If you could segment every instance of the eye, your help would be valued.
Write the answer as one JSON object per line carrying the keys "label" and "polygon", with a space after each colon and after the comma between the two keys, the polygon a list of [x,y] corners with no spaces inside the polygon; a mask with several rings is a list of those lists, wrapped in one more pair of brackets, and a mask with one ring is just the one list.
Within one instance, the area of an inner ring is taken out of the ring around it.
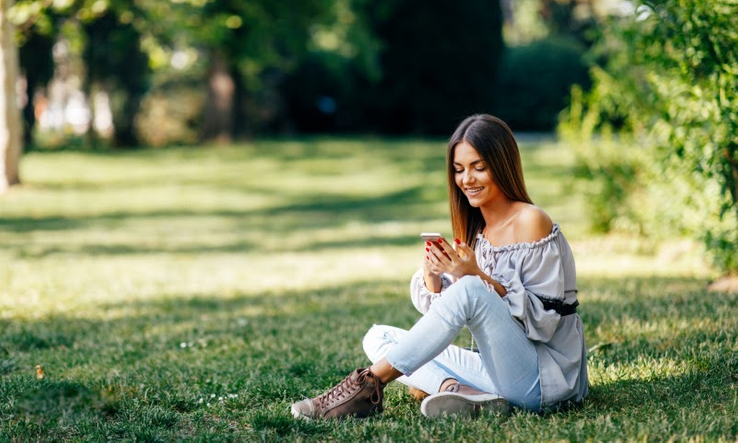
{"label": "eye", "polygon": [[477,171],[481,171],[479,172],[486,170],[486,166],[484,165],[480,165],[482,166],[476,166],[475,169]]}
{"label": "eye", "polygon": [[455,173],[456,173],[458,174],[463,173],[463,169],[461,170],[455,169]]}

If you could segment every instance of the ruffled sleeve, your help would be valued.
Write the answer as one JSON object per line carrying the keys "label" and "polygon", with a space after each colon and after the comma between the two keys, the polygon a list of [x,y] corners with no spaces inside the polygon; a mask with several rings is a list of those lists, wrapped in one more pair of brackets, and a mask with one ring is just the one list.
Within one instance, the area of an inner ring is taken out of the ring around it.
{"label": "ruffled sleeve", "polygon": [[441,293],[447,289],[452,283],[451,277],[447,275],[441,275],[442,283],[442,287],[441,292],[436,293],[431,291],[426,287],[423,274],[423,270],[421,267],[413,276],[411,280],[410,289],[411,299],[413,304],[420,313],[425,314],[429,309],[433,301],[441,296]]}
{"label": "ruffled sleeve", "polygon": [[570,268],[573,271],[573,259],[566,243],[556,227],[550,235],[538,242],[519,244],[505,250],[498,251],[497,265],[492,273],[491,277],[499,282],[507,291],[507,295],[503,298],[508,304],[512,316],[521,322],[528,338],[545,343],[552,339],[562,317],[554,309],[544,309],[543,300],[562,303],[575,296],[577,288],[567,288],[567,282],[574,280],[567,275]]}

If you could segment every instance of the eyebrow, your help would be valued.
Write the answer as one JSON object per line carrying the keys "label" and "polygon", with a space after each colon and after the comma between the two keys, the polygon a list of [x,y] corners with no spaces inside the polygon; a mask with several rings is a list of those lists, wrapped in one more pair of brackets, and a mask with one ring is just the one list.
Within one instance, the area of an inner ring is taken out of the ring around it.
{"label": "eyebrow", "polygon": [[[480,159],[470,162],[470,165],[474,165],[478,163],[483,162],[483,159]],[[454,165],[463,166],[462,164],[454,161],[453,164]]]}

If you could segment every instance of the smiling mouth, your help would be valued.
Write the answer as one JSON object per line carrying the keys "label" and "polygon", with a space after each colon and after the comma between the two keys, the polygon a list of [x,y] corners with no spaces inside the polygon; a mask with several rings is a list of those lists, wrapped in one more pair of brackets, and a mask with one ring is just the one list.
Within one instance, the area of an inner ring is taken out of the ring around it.
{"label": "smiling mouth", "polygon": [[481,192],[484,188],[485,187],[476,187],[474,188],[465,188],[465,191],[468,196],[472,196],[477,194]]}

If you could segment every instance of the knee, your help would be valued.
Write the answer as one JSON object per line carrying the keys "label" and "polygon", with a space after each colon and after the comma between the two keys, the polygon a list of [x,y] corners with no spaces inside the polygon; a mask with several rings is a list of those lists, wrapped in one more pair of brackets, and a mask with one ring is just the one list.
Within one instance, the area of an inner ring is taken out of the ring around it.
{"label": "knee", "polygon": [[486,296],[488,291],[487,288],[482,281],[480,277],[476,276],[467,275],[458,280],[451,288],[454,288],[452,292],[456,298],[462,298],[468,300],[473,300],[474,298]]}
{"label": "knee", "polygon": [[467,289],[475,289],[480,287],[484,287],[481,278],[475,275],[466,275],[459,279],[456,283],[457,284]]}
{"label": "knee", "polygon": [[374,363],[384,357],[388,351],[390,346],[395,344],[396,340],[392,331],[394,328],[384,325],[373,325],[367,332],[364,337],[362,343],[364,351],[368,358]]}
{"label": "knee", "polygon": [[472,317],[473,313],[478,311],[481,306],[486,306],[492,300],[498,296],[492,297],[487,287],[478,276],[464,276],[456,282],[446,291],[442,297],[435,302],[440,304],[444,307],[456,313],[465,315],[467,319]]}

